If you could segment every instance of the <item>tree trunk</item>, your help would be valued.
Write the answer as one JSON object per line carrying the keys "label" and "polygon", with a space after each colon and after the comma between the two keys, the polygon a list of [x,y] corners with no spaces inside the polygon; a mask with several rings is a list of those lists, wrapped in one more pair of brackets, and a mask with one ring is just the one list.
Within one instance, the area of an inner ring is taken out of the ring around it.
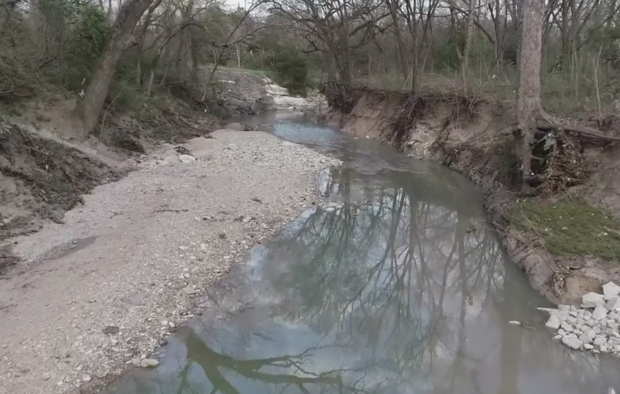
{"label": "tree trunk", "polygon": [[218,51],[217,56],[216,56],[213,68],[210,73],[205,86],[201,100],[203,102],[207,99],[208,91],[209,93],[209,88],[214,78],[216,72],[220,64],[222,57],[224,53],[224,49],[219,47]]}
{"label": "tree trunk", "polygon": [[515,138],[516,152],[521,164],[521,178],[522,192],[529,194],[530,190],[528,182],[532,175],[531,168],[531,144],[533,140],[536,118],[542,115],[541,98],[540,99],[541,89],[540,75],[542,48],[542,33],[545,5],[543,0],[525,0],[523,7],[523,21],[519,59],[519,84],[517,92],[517,102]]}
{"label": "tree trunk", "polygon": [[154,83],[155,73],[158,63],[164,48],[163,47],[158,50],[156,54],[153,58],[151,64],[149,78],[147,86],[146,95],[150,97],[153,87]]}
{"label": "tree trunk", "polygon": [[236,44],[235,46],[236,50],[237,64],[237,69],[241,69],[241,58],[239,44]]}
{"label": "tree trunk", "polygon": [[399,4],[397,4],[396,0],[386,0],[387,5],[394,25],[394,32],[396,39],[398,52],[400,59],[401,72],[406,79],[409,70],[408,69],[405,48],[400,28],[398,10]]}
{"label": "tree trunk", "polygon": [[142,73],[143,51],[144,41],[146,37],[149,27],[151,23],[152,17],[155,10],[162,2],[162,0],[156,0],[149,8],[143,24],[136,39],[138,47],[137,61],[136,72],[136,84],[138,87],[142,87]]}
{"label": "tree trunk", "polygon": [[82,130],[84,139],[94,128],[97,124],[100,112],[106,99],[110,84],[114,74],[116,66],[124,50],[135,43],[135,39],[132,35],[132,31],[142,16],[153,0],[128,0],[119,11],[118,15],[111,29],[109,38],[103,53],[99,61],[99,65],[88,86],[83,99],[74,110],[74,114],[79,118],[82,123]]}
{"label": "tree trunk", "polygon": [[[136,67],[136,85],[138,88],[142,86],[142,72],[141,61],[138,61]],[[141,58],[141,54],[138,56],[140,56],[139,59]]]}
{"label": "tree trunk", "polygon": [[333,54],[328,51],[326,52],[325,53],[325,59],[327,66],[327,82],[330,83],[336,81],[336,69],[335,62]]}
{"label": "tree trunk", "polygon": [[412,62],[411,71],[411,93],[416,99],[418,96],[418,84],[419,62],[419,58],[418,60],[419,52],[418,43],[417,39],[417,35],[414,35],[413,38]]}
{"label": "tree trunk", "polygon": [[467,23],[466,36],[461,65],[461,71],[463,82],[465,89],[467,89],[467,75],[469,67],[469,56],[473,33],[474,28],[474,24],[475,0],[469,0],[469,7],[467,19]]}

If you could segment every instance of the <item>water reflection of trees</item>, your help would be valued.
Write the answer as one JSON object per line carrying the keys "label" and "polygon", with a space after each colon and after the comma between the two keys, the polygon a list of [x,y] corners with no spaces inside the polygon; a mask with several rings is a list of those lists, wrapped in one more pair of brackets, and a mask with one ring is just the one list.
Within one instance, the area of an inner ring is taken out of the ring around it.
{"label": "water reflection of trees", "polygon": [[[557,381],[568,382],[565,393],[598,392],[605,385],[603,379],[597,379],[599,367],[593,359],[580,353],[577,363],[564,356],[567,350],[550,342],[548,333],[507,326],[507,320],[527,321],[536,305],[528,305],[519,273],[507,274],[499,246],[493,233],[485,230],[483,218],[468,208],[467,197],[455,194],[432,198],[441,188],[436,186],[420,187],[420,183],[399,181],[390,186],[372,187],[368,181],[359,190],[345,172],[339,183],[338,191],[346,202],[355,193],[362,203],[346,203],[337,208],[317,209],[316,214],[304,216],[285,237],[269,247],[270,257],[262,269],[277,271],[262,277],[271,279],[261,287],[272,291],[280,301],[268,306],[270,318],[278,322],[266,327],[250,324],[250,333],[225,334],[229,343],[221,342],[214,333],[208,340],[189,330],[183,337],[186,350],[185,362],[174,378],[174,389],[161,390],[166,393],[249,393],[259,385],[268,393],[396,393],[425,392],[453,394],[537,392],[538,386],[523,388],[523,376],[532,376],[546,367]],[[300,344],[301,351],[293,352],[283,349],[274,357],[258,358],[229,349],[248,349],[257,343],[283,344],[272,327],[279,324],[306,327],[313,333],[310,345]],[[472,345],[472,330],[483,330],[489,337]]]}
{"label": "water reflection of trees", "polygon": [[212,393],[236,394],[240,392],[231,381],[230,374],[225,372],[234,372],[234,375],[277,388],[279,392],[283,392],[292,387],[296,388],[301,393],[310,393],[308,386],[321,388],[318,392],[324,393],[333,392],[363,393],[353,387],[346,387],[342,377],[343,370],[331,370],[326,372],[316,373],[306,369],[304,363],[320,348],[309,348],[296,355],[286,355],[275,357],[251,359],[238,359],[211,349],[194,331],[188,331],[184,338],[187,348],[186,364],[178,375],[180,382],[178,394],[183,393],[185,389],[191,387],[189,372],[196,364],[200,367],[212,385]]}
{"label": "water reflection of trees", "polygon": [[[275,286],[290,300],[284,305],[286,318],[309,325],[331,340],[358,347],[365,356],[380,361],[383,368],[403,379],[426,360],[432,361],[437,348],[454,349],[459,340],[450,334],[450,328],[464,326],[466,308],[463,303],[484,303],[489,289],[501,286],[502,277],[500,250],[491,232],[474,229],[471,217],[450,207],[437,205],[419,197],[420,186],[402,181],[402,187],[365,190],[365,204],[345,204],[336,210],[320,211],[300,224],[295,241],[285,241],[285,252],[279,252],[279,258],[300,262],[277,279]],[[339,190],[346,200],[351,191],[350,184],[341,180]]]}
{"label": "water reflection of trees", "polygon": [[361,380],[348,382],[343,375],[350,374],[364,374],[364,368],[332,368],[326,371],[314,372],[310,366],[314,361],[315,356],[322,351],[332,349],[334,345],[310,347],[296,354],[284,354],[272,357],[256,358],[235,356],[215,349],[219,343],[212,334],[186,329],[178,336],[184,343],[185,355],[183,364],[174,372],[148,378],[144,376],[133,381],[133,385],[128,384],[115,394],[144,394],[148,393],[175,394],[204,394],[208,393],[237,394],[262,393],[337,394],[374,394],[385,393],[377,383],[372,387],[360,383]]}

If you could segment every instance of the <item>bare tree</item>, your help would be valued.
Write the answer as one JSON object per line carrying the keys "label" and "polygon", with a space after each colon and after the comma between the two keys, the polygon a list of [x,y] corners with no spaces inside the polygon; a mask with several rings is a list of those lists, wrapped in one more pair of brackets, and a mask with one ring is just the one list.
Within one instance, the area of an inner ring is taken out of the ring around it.
{"label": "bare tree", "polygon": [[138,35],[136,38],[138,49],[138,59],[136,69],[136,83],[139,87],[142,83],[142,58],[145,38],[148,32],[150,26],[153,21],[154,17],[154,12],[159,6],[162,2],[162,0],[155,0],[148,9],[145,19],[142,25]]}
{"label": "bare tree", "polygon": [[214,60],[214,64],[207,80],[205,86],[201,100],[205,101],[216,71],[220,64],[223,56],[226,49],[232,46],[236,46],[237,44],[245,39],[247,34],[252,34],[255,32],[246,32],[239,37],[235,38],[236,34],[240,31],[240,29],[251,13],[264,3],[264,0],[254,0],[251,4],[243,13],[222,44],[216,45],[217,51]]}
{"label": "bare tree", "polygon": [[402,36],[401,28],[399,23],[400,19],[398,12],[400,5],[398,0],[385,0],[387,6],[391,17],[393,22],[394,32],[396,38],[401,64],[402,72],[404,76],[408,73],[407,58],[405,51],[405,45]]}
{"label": "bare tree", "polygon": [[532,155],[531,150],[537,118],[543,115],[541,103],[541,85],[540,78],[542,47],[542,32],[545,7],[544,0],[525,0],[523,7],[523,24],[518,68],[519,72],[519,83],[517,93],[517,102],[515,139],[517,156],[520,160],[522,180],[522,191],[528,194],[530,189],[528,182],[532,176],[531,163]]}
{"label": "bare tree", "polygon": [[475,0],[469,0],[469,6],[467,18],[467,23],[465,45],[463,51],[461,66],[461,72],[464,84],[467,85],[467,74],[469,70],[469,61],[470,53],[472,42],[472,37],[474,33],[475,7]]}
{"label": "bare tree", "polygon": [[83,98],[74,110],[75,114],[81,122],[83,138],[94,129],[97,124],[99,116],[106,98],[118,62],[125,50],[135,44],[136,40],[131,33],[142,16],[154,0],[128,0],[121,8],[117,17],[111,29],[109,39],[99,62],[99,66],[92,78],[86,90]]}
{"label": "bare tree", "polygon": [[373,13],[382,7],[382,3],[374,0],[348,1],[282,0],[269,0],[272,12],[281,15],[298,24],[300,33],[307,45],[306,51],[317,51],[325,53],[328,60],[328,70],[333,64],[338,72],[340,81],[346,85],[351,83],[352,67],[354,52],[371,41],[371,28],[377,28],[379,23],[390,14],[389,10],[373,16]]}

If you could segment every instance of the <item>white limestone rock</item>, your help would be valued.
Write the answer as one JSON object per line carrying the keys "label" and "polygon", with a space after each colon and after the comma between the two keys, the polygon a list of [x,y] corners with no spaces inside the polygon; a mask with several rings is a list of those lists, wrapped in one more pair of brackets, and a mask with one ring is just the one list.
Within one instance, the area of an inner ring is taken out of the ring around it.
{"label": "white limestone rock", "polygon": [[159,361],[155,359],[152,359],[146,358],[140,361],[140,366],[143,368],[153,368],[158,366],[159,365]]}
{"label": "white limestone rock", "polygon": [[583,333],[579,336],[579,340],[584,344],[588,344],[593,342],[593,339],[587,334],[589,333]]}
{"label": "white limestone rock", "polygon": [[556,315],[552,314],[546,323],[546,327],[556,330],[560,328],[561,323],[559,319]]}
{"label": "white limestone rock", "polygon": [[582,308],[590,309],[605,305],[605,300],[603,295],[597,293],[591,292],[590,293],[586,293],[582,298]]}
{"label": "white limestone rock", "polygon": [[569,335],[562,338],[562,343],[567,346],[575,350],[580,350],[583,345],[583,343],[574,335]]}
{"label": "white limestone rock", "polygon": [[606,338],[600,335],[599,335],[594,339],[593,344],[596,346],[600,348],[601,346],[605,346],[607,343],[607,342]]}
{"label": "white limestone rock", "polygon": [[192,156],[184,154],[182,154],[178,157],[181,162],[185,164],[191,163],[197,160],[196,159],[196,158]]}
{"label": "white limestone rock", "polygon": [[605,307],[608,311],[613,312],[620,310],[620,297],[616,296],[610,298],[605,305]]}
{"label": "white limestone rock", "polygon": [[608,282],[608,283],[602,286],[603,287],[603,291],[604,299],[606,300],[610,300],[611,298],[616,297],[620,295],[620,286],[617,285],[613,282]]}
{"label": "white limestone rock", "polygon": [[566,322],[565,322],[561,324],[561,329],[563,329],[566,333],[570,333],[574,331],[574,330],[573,326]]}
{"label": "white limestone rock", "polygon": [[599,321],[605,319],[607,316],[607,312],[608,312],[606,308],[602,306],[597,306],[594,310],[592,315],[593,319]]}

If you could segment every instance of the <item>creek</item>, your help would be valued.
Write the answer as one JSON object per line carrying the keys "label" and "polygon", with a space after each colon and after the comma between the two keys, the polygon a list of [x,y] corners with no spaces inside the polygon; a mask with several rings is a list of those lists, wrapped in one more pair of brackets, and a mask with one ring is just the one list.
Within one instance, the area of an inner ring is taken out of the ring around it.
{"label": "creek", "polygon": [[[462,176],[432,163],[417,161],[375,141],[359,139],[297,119],[281,119],[273,122],[273,133],[283,139],[308,146],[340,158],[345,163],[341,168],[323,170],[316,181],[325,202],[306,210],[271,240],[253,248],[222,283],[200,298],[204,313],[179,330],[162,350],[159,367],[151,370],[136,369],[108,388],[107,394],[171,394],[210,393],[239,394],[314,393],[553,394],[606,394],[609,387],[620,387],[619,363],[612,356],[574,352],[552,339],[552,333],[543,327],[546,316],[535,309],[549,304],[530,287],[522,272],[505,256],[495,234],[486,224],[481,192]],[[508,323],[517,320],[529,328]]]}

